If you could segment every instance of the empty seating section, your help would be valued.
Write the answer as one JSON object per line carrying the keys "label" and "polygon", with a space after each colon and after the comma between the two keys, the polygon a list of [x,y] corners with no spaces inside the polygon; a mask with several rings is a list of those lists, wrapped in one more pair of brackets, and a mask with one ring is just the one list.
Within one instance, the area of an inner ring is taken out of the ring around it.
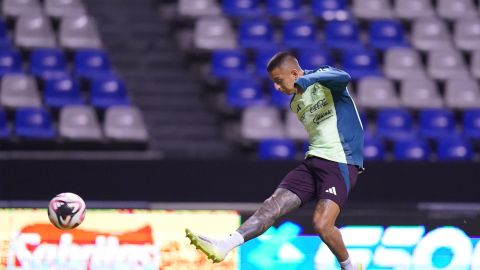
{"label": "empty seating section", "polygon": [[82,146],[75,148],[76,142],[95,142],[93,149],[116,149],[112,145],[128,145],[132,142],[143,147],[147,145],[148,135],[142,114],[131,102],[130,95],[121,76],[112,67],[108,53],[104,48],[95,19],[88,12],[82,0],[6,0],[1,2],[3,15],[0,19],[0,139],[3,147],[14,150],[35,148],[43,142],[49,142],[47,149],[68,149],[71,145],[75,149],[86,149]]}
{"label": "empty seating section", "polygon": [[[305,148],[303,143],[309,139],[296,115],[289,111],[290,97],[274,89],[266,71],[268,60],[278,51],[289,50],[295,54],[304,70],[313,70],[327,64],[346,70],[353,77],[348,88],[358,107],[365,132],[365,158],[373,160],[469,160],[479,153],[472,141],[480,139],[480,2],[472,0],[309,0],[226,0],[212,1],[202,0],[190,5],[178,0],[178,6],[184,16],[196,17],[193,22],[194,46],[210,57],[208,64],[199,59],[198,65],[209,64],[211,77],[216,78],[225,98],[225,104],[238,111],[238,115],[226,117],[223,121],[232,124],[239,124],[240,138],[257,143],[257,154],[261,159],[297,158]],[[297,155],[290,153],[293,146]]]}

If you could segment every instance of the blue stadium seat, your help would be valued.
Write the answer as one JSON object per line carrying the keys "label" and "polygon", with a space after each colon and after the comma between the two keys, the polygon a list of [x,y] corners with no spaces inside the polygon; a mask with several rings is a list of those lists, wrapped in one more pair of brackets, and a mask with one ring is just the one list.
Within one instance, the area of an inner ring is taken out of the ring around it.
{"label": "blue stadium seat", "polygon": [[270,48],[275,45],[273,37],[273,28],[270,22],[266,20],[260,19],[249,19],[241,22],[239,28],[239,43],[242,47],[252,49],[263,49]]}
{"label": "blue stadium seat", "polygon": [[363,45],[360,40],[359,31],[358,25],[351,21],[331,21],[326,24],[325,31],[325,38],[326,44],[329,48],[343,50],[361,49]]}
{"label": "blue stadium seat", "polygon": [[395,142],[394,147],[394,156],[396,160],[413,160],[417,161],[424,160],[428,160],[431,151],[427,143],[423,140],[415,138],[400,140]]}
{"label": "blue stadium seat", "polygon": [[7,49],[11,48],[11,47],[8,35],[7,27],[6,22],[2,19],[4,18],[0,18],[0,49]]}
{"label": "blue stadium seat", "polygon": [[378,49],[384,50],[393,47],[402,47],[407,46],[407,42],[404,33],[404,29],[400,21],[394,20],[379,20],[375,21],[371,21],[369,24],[369,32],[370,44],[373,48]]}
{"label": "blue stadium seat", "polygon": [[10,135],[9,129],[8,126],[8,122],[5,110],[4,110],[0,108],[0,139],[5,139],[9,137]]}
{"label": "blue stadium seat", "polygon": [[301,9],[302,0],[267,0],[267,10],[269,14],[273,16],[284,20],[288,20],[297,18],[301,17],[303,13]]}
{"label": "blue stadium seat", "polygon": [[295,158],[295,147],[293,141],[288,139],[269,139],[260,141],[259,146],[258,154],[260,159],[265,160],[290,160]]}
{"label": "blue stadium seat", "polygon": [[366,49],[361,49],[344,52],[342,61],[343,65],[343,69],[348,72],[353,80],[356,80],[364,77],[373,76],[381,76],[381,73],[376,55],[372,50]]}
{"label": "blue stadium seat", "polygon": [[380,110],[377,114],[377,132],[381,137],[395,141],[399,140],[403,140],[415,136],[413,129],[413,122],[411,113],[405,109],[386,109]]}
{"label": "blue stadium seat", "polygon": [[17,51],[12,50],[8,49],[0,49],[0,76],[2,76],[9,73],[21,73],[22,71],[22,61],[20,53]]}
{"label": "blue stadium seat", "polygon": [[468,110],[465,110],[463,114],[463,134],[466,138],[475,139],[480,139],[480,109],[472,109]]}
{"label": "blue stadium seat", "polygon": [[291,95],[287,95],[275,89],[273,84],[271,84],[270,91],[270,104],[274,106],[278,107],[282,109],[289,108],[292,97]]}
{"label": "blue stadium seat", "polygon": [[466,140],[460,137],[448,137],[439,139],[438,143],[437,152],[439,160],[453,160],[464,161],[471,160],[473,156],[473,152],[471,144]]}
{"label": "blue stadium seat", "polygon": [[310,70],[315,70],[322,66],[327,65],[328,65],[332,66],[333,64],[332,56],[328,50],[320,49],[311,49],[307,50],[301,50],[298,55],[298,60],[303,69]]}
{"label": "blue stadium seat", "polygon": [[246,71],[247,62],[247,58],[244,52],[239,50],[217,50],[212,53],[211,68],[211,73],[213,77],[218,78],[228,78],[243,75]]}
{"label": "blue stadium seat", "polygon": [[436,139],[444,137],[448,137],[455,134],[455,122],[453,114],[451,111],[443,109],[427,109],[420,111],[419,119],[420,131],[421,136],[428,139]]}
{"label": "blue stadium seat", "polygon": [[55,107],[62,107],[66,105],[76,105],[84,103],[78,82],[69,76],[65,76],[61,78],[52,78],[46,81],[44,88],[44,96],[45,102],[48,106]]}
{"label": "blue stadium seat", "polygon": [[15,134],[21,138],[32,139],[52,139],[56,137],[56,132],[53,127],[51,117],[48,111],[43,108],[18,108],[15,113]]}
{"label": "blue stadium seat", "polygon": [[298,19],[300,20],[293,20],[286,22],[283,26],[283,43],[286,47],[298,49],[305,48],[314,48],[320,45],[319,44],[316,39],[316,28],[314,24],[308,21]]}
{"label": "blue stadium seat", "polygon": [[258,0],[223,0],[223,10],[226,15],[234,17],[253,17],[261,15],[262,13],[261,9],[259,9]]}
{"label": "blue stadium seat", "polygon": [[312,0],[312,5],[311,3],[313,13],[315,16],[320,17],[327,21],[336,20],[346,20],[350,18],[350,12],[348,11],[347,4],[347,0]]}
{"label": "blue stadium seat", "polygon": [[385,147],[384,143],[381,139],[371,136],[365,136],[364,141],[364,147],[363,152],[365,160],[384,160],[385,156]]}
{"label": "blue stadium seat", "polygon": [[227,86],[227,104],[232,107],[237,108],[243,108],[249,106],[263,104],[265,103],[265,98],[264,100],[260,84],[250,78],[236,78],[228,81]]}
{"label": "blue stadium seat", "polygon": [[96,78],[92,81],[91,90],[91,104],[95,107],[100,109],[104,109],[114,105],[127,105],[130,103],[126,88],[123,81],[114,75],[104,75],[106,76]]}
{"label": "blue stadium seat", "polygon": [[51,78],[59,78],[65,76],[67,73],[67,68],[65,56],[62,50],[58,49],[44,48],[33,50],[30,56],[30,72],[34,75],[42,78],[47,80]]}
{"label": "blue stadium seat", "polygon": [[108,55],[105,51],[101,50],[93,49],[82,49],[76,51],[74,58],[74,70],[77,76],[84,77],[90,79],[100,76],[111,73],[111,65],[110,60]]}
{"label": "blue stadium seat", "polygon": [[268,77],[267,66],[268,62],[272,56],[273,56],[279,51],[276,47],[272,47],[270,48],[263,49],[255,51],[255,69],[256,75],[257,75],[263,78],[267,78]]}

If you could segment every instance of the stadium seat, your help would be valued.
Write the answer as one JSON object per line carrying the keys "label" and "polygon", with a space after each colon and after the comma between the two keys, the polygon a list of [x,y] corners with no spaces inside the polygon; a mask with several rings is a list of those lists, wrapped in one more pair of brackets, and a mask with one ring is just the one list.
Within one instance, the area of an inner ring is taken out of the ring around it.
{"label": "stadium seat", "polygon": [[102,139],[102,134],[99,122],[96,114],[93,108],[89,106],[77,105],[70,105],[62,108],[60,112],[59,121],[59,134],[62,138],[74,141],[96,141]]}
{"label": "stadium seat", "polygon": [[246,71],[247,63],[247,59],[246,55],[243,51],[239,50],[217,50],[212,53],[211,59],[211,75],[216,78],[220,78],[222,79],[235,77],[240,75],[245,75]]}
{"label": "stadium seat", "polygon": [[477,50],[473,52],[470,61],[471,61],[470,66],[470,71],[473,77],[477,79],[480,79],[480,51],[478,48]]}
{"label": "stadium seat", "polygon": [[31,52],[30,57],[30,72],[34,75],[40,77],[44,79],[57,78],[67,75],[67,66],[65,56],[62,50],[56,49],[36,49]]}
{"label": "stadium seat", "polygon": [[99,76],[103,76],[112,73],[110,59],[108,55],[105,51],[97,49],[84,49],[75,51],[74,60],[74,71],[77,76],[91,79]]}
{"label": "stadium seat", "polygon": [[262,19],[249,19],[241,22],[239,28],[239,42],[242,47],[252,49],[266,49],[270,48],[275,45],[273,37],[273,28],[270,22],[266,20]]}
{"label": "stadium seat", "polygon": [[295,148],[294,144],[291,140],[287,139],[267,139],[259,142],[258,149],[258,155],[261,160],[290,160],[295,158]]}
{"label": "stadium seat", "polygon": [[357,102],[364,108],[372,109],[383,108],[394,108],[399,106],[399,100],[395,92],[394,86],[392,81],[388,79],[380,77],[368,77],[362,79],[358,81],[357,96]]}
{"label": "stadium seat", "polygon": [[404,109],[386,109],[380,110],[377,114],[377,134],[383,138],[395,141],[411,138],[415,136],[413,129],[413,123],[412,116],[408,110]]}
{"label": "stadium seat", "polygon": [[468,109],[463,112],[463,134],[466,138],[473,139],[480,139],[480,109]]}
{"label": "stadium seat", "polygon": [[422,62],[419,52],[411,48],[396,47],[386,50],[384,57],[384,61],[383,70],[386,76],[391,79],[397,80],[414,78],[426,76]]}
{"label": "stadium seat", "polygon": [[274,85],[270,83],[270,104],[279,108],[280,109],[286,109],[290,107],[290,102],[292,98],[292,96],[291,95],[287,95],[275,89]]}
{"label": "stadium seat", "polygon": [[394,142],[394,156],[396,160],[411,161],[424,161],[428,160],[431,152],[430,148],[427,143],[423,140],[414,138],[409,139],[401,140]]}
{"label": "stadium seat", "polygon": [[305,128],[298,118],[297,115],[290,110],[288,110],[286,114],[286,118],[285,125],[286,136],[291,139],[299,141],[303,141],[308,140],[308,134]]}
{"label": "stadium seat", "polygon": [[476,8],[474,2],[471,0],[437,0],[437,12],[440,16],[442,18],[449,20],[454,20],[462,18],[470,17],[474,17],[478,16]]}
{"label": "stadium seat", "polygon": [[246,78],[236,78],[228,81],[227,86],[227,104],[232,107],[237,108],[242,108],[254,105],[265,104],[266,102],[263,96],[261,85],[257,82],[251,79],[249,80]]}
{"label": "stadium seat", "polygon": [[370,44],[372,48],[383,50],[394,47],[404,47],[408,45],[408,44],[405,38],[404,31],[403,27],[400,21],[394,20],[375,20],[369,22],[369,32]]}
{"label": "stadium seat", "polygon": [[227,15],[233,17],[257,17],[261,15],[263,11],[259,7],[259,0],[223,0],[223,12]]}
{"label": "stadium seat", "polygon": [[142,114],[138,108],[130,106],[115,106],[108,108],[105,114],[104,131],[105,137],[112,140],[122,142],[137,142],[146,143],[148,140],[148,133]]}
{"label": "stadium seat", "polygon": [[272,48],[268,48],[260,49],[255,51],[255,73],[256,75],[261,77],[262,78],[266,78],[268,77],[267,66],[268,62],[271,58],[273,56],[279,51],[276,47],[270,47]]}
{"label": "stadium seat", "polygon": [[21,73],[22,71],[22,59],[20,54],[18,51],[9,49],[0,49],[0,76],[11,73]]}
{"label": "stadium seat", "polygon": [[48,16],[56,18],[60,18],[66,16],[80,14],[85,14],[86,12],[85,7],[81,0],[44,0],[44,8],[45,12]]}
{"label": "stadium seat", "polygon": [[7,139],[9,136],[10,138],[10,133],[8,125],[8,122],[5,110],[4,111],[1,107],[0,110],[0,140]]}
{"label": "stadium seat", "polygon": [[411,33],[411,42],[413,46],[417,49],[425,51],[433,50],[446,49],[452,48],[452,44],[450,34],[447,27],[446,23],[442,20],[434,17],[424,17],[416,19],[413,23]]}
{"label": "stadium seat", "polygon": [[421,136],[428,139],[437,139],[443,137],[452,136],[455,132],[455,122],[454,117],[452,112],[447,110],[441,109],[426,109],[421,111],[420,112],[419,118],[420,134]]}
{"label": "stadium seat", "polygon": [[351,15],[347,5],[347,0],[313,0],[311,3],[312,13],[317,17],[319,17],[326,21],[337,20],[341,21],[342,20],[346,20],[350,19]]}
{"label": "stadium seat", "polygon": [[242,138],[249,140],[257,140],[271,138],[280,138],[284,137],[284,129],[281,120],[280,114],[277,108],[273,107],[263,106],[251,106],[253,107],[248,107],[242,111],[241,124],[241,134]]}
{"label": "stadium seat", "polygon": [[95,107],[100,109],[104,109],[116,105],[129,105],[129,98],[125,87],[124,82],[114,75],[107,75],[102,77],[98,77],[92,80],[91,93],[91,104]]}
{"label": "stadium seat", "polygon": [[52,139],[56,137],[56,132],[53,126],[51,117],[48,111],[43,108],[20,108],[15,111],[15,133],[18,137],[28,139]]}
{"label": "stadium seat", "polygon": [[14,36],[15,44],[20,47],[29,49],[36,48],[52,48],[57,46],[55,35],[49,19],[41,13],[24,13],[19,16],[16,22],[15,27],[15,31]]}
{"label": "stadium seat", "polygon": [[468,77],[468,71],[464,60],[462,56],[459,51],[453,49],[451,50],[437,50],[429,52],[427,59],[427,71],[430,76],[434,79],[442,80],[464,78]]}
{"label": "stadium seat", "polygon": [[394,9],[395,14],[398,18],[407,20],[411,20],[422,17],[431,17],[435,16],[435,11],[430,0],[395,0]]}
{"label": "stadium seat", "polygon": [[367,160],[384,160],[386,156],[385,144],[384,143],[381,139],[371,136],[366,135],[364,139],[364,146],[363,151],[364,159]]}
{"label": "stadium seat", "polygon": [[6,22],[1,18],[0,19],[0,49],[9,49],[11,48],[10,39],[8,33]]}
{"label": "stadium seat", "polygon": [[348,72],[353,80],[356,80],[364,77],[373,76],[381,76],[377,58],[374,52],[368,49],[362,49],[360,50],[356,50],[348,51],[343,54],[342,58],[343,69]]}
{"label": "stadium seat", "polygon": [[455,22],[454,29],[454,37],[455,45],[460,49],[466,51],[472,51],[480,49],[480,18],[463,18],[465,19],[460,19]]}
{"label": "stadium seat", "polygon": [[480,89],[478,83],[473,79],[467,78],[469,79],[452,79],[447,81],[445,87],[445,102],[447,107],[455,109],[480,108]]}
{"label": "stadium seat", "polygon": [[351,21],[331,21],[326,23],[325,30],[325,40],[326,44],[329,48],[333,49],[346,50],[359,49],[363,47],[363,45],[360,40],[358,25]]}
{"label": "stadium seat", "polygon": [[303,20],[292,20],[287,22],[283,26],[283,44],[287,47],[297,49],[305,49],[314,48],[319,46],[316,36],[317,31],[315,25],[309,21]]}
{"label": "stadium seat", "polygon": [[466,161],[471,160],[473,156],[473,152],[471,144],[466,140],[460,137],[453,136],[455,137],[439,138],[438,143],[437,152],[439,160],[456,161]]}
{"label": "stadium seat", "polygon": [[68,105],[75,105],[84,103],[81,93],[80,88],[77,81],[73,79],[69,76],[66,76],[62,78],[52,78],[46,81],[44,85],[44,98],[45,102],[48,106],[55,107],[62,107]]}
{"label": "stadium seat", "polygon": [[308,50],[300,50],[298,56],[298,60],[303,69],[310,70],[315,70],[322,66],[327,65],[333,66],[333,59],[331,54],[328,50],[320,49],[310,49]]}
{"label": "stadium seat", "polygon": [[23,1],[15,0],[6,0],[2,1],[2,11],[4,16],[7,17],[17,17],[23,14],[28,13],[41,13],[42,8],[41,10],[40,2],[37,0],[21,0]]}
{"label": "stadium seat", "polygon": [[297,18],[301,18],[305,14],[302,10],[302,0],[267,0],[267,11],[270,15],[283,20],[289,20]]}
{"label": "stadium seat", "polygon": [[41,100],[37,85],[33,77],[29,75],[21,74],[7,74],[2,77],[1,85],[0,100],[1,106],[8,108],[29,107],[41,107]]}
{"label": "stadium seat", "polygon": [[203,17],[196,20],[194,30],[194,47],[201,50],[229,49],[235,48],[237,44],[235,33],[232,27],[231,22],[227,18],[221,17]]}
{"label": "stadium seat", "polygon": [[353,13],[357,18],[362,19],[368,20],[375,19],[387,19],[393,17],[393,11],[389,1],[381,0],[353,0],[352,7]]}
{"label": "stadium seat", "polygon": [[425,77],[426,78],[418,78],[408,79],[401,81],[400,92],[400,97],[402,105],[408,108],[414,109],[433,108],[439,108],[443,107],[443,100],[435,83],[433,80]]}
{"label": "stadium seat", "polygon": [[88,48],[102,48],[102,42],[98,31],[96,22],[92,17],[85,14],[75,14],[66,16],[61,19],[59,30],[59,43],[62,48],[73,50]]}
{"label": "stadium seat", "polygon": [[181,16],[188,17],[197,18],[205,16],[216,16],[221,14],[221,10],[216,0],[197,0],[193,1],[189,0],[178,0],[178,14]]}

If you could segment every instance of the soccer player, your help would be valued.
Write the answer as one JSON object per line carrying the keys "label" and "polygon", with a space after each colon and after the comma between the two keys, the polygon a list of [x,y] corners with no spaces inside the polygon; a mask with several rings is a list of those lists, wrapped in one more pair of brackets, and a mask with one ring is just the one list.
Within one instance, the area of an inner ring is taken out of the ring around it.
{"label": "soccer player", "polygon": [[315,199],[316,205],[313,215],[314,229],[336,257],[343,270],[355,270],[339,231],[335,223],[342,207],[345,203],[349,193],[356,183],[358,173],[363,169],[363,128],[354,103],[346,88],[351,78],[346,72],[329,66],[324,66],[312,71],[302,70],[295,56],[288,52],[279,52],[268,61],[267,69],[276,89],[288,95],[293,95],[290,105],[291,110],[296,114],[307,130],[309,137],[309,147],[304,161],[285,176],[271,197],[265,200],[258,210],[235,231],[225,238],[215,239],[195,234],[186,228],[186,234],[193,244],[215,262],[221,262],[230,250],[262,234],[280,217]]}

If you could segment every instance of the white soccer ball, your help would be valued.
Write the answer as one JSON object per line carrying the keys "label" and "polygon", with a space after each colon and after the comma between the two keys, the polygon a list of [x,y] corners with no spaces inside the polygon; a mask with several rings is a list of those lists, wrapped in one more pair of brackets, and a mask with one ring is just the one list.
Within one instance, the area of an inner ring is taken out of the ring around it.
{"label": "white soccer ball", "polygon": [[52,224],[58,228],[62,230],[67,230],[72,229],[80,225],[83,221],[85,217],[86,209],[86,205],[83,199],[79,196],[73,193],[61,193],[56,196],[50,200],[48,207],[48,216]]}

